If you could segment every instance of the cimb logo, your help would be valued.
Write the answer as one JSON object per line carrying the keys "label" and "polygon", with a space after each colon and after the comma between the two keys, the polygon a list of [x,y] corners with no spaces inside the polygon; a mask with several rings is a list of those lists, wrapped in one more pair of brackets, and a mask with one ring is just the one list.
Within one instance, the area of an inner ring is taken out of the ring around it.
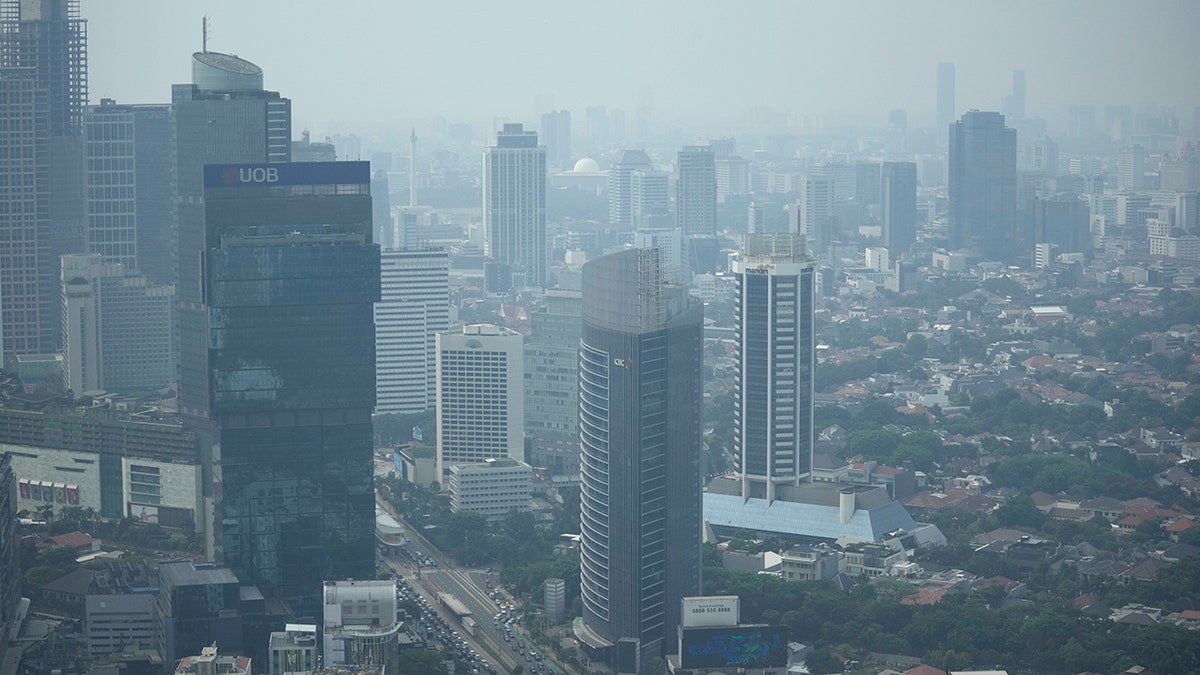
{"label": "cimb logo", "polygon": [[273,183],[278,181],[278,169],[274,167],[244,167],[238,169],[238,177],[241,183]]}

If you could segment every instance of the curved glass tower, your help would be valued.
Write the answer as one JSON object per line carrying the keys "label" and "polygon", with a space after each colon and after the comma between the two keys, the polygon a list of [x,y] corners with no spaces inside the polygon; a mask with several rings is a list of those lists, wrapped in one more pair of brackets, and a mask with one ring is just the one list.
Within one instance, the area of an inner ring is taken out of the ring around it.
{"label": "curved glass tower", "polygon": [[617,641],[636,640],[640,653],[648,658],[675,651],[667,635],[679,624],[680,598],[700,592],[701,493],[702,463],[700,418],[702,397],[702,304],[681,286],[663,284],[660,254],[656,248],[626,250],[590,262],[583,267],[583,322],[580,352],[581,528],[581,581],[583,617],[575,623],[575,634],[592,649],[609,654]]}

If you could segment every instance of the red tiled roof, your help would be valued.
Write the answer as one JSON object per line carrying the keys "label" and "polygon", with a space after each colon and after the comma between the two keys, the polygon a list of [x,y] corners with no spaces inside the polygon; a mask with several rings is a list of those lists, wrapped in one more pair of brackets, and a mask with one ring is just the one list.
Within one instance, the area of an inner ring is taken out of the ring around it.
{"label": "red tiled roof", "polygon": [[1165,528],[1168,533],[1173,533],[1175,534],[1180,533],[1196,525],[1194,521],[1188,518],[1179,518],[1179,519],[1166,528]]}
{"label": "red tiled roof", "polygon": [[922,588],[915,594],[902,597],[900,603],[906,605],[930,605],[937,604],[945,594],[947,590],[940,588]]}

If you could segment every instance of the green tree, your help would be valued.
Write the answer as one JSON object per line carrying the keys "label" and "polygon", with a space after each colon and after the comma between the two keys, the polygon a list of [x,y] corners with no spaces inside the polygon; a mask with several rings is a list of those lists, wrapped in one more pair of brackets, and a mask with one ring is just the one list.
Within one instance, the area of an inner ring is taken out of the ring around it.
{"label": "green tree", "polygon": [[398,675],[449,675],[442,653],[432,649],[406,649],[399,651],[396,657]]}

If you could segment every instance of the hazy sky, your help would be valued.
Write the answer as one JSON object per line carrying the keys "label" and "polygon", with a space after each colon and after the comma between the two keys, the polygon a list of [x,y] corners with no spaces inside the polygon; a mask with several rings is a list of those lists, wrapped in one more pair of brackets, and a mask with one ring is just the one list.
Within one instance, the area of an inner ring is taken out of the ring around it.
{"label": "hazy sky", "polygon": [[655,119],[731,117],[760,104],[781,112],[877,114],[881,122],[889,108],[906,108],[913,126],[932,123],[937,61],[955,61],[958,75],[958,108],[998,109],[1000,96],[1009,92],[1012,69],[1027,69],[1029,114],[1058,118],[1070,102],[1156,102],[1175,105],[1186,126],[1200,98],[1194,67],[1200,62],[1200,0],[873,1],[745,0],[459,2],[436,0],[82,0],[82,16],[89,20],[90,96],[94,103],[104,96],[128,103],[167,102],[171,83],[190,82],[190,54],[201,47],[201,16],[211,16],[209,49],[237,54],[264,67],[266,87],[294,99],[295,127],[324,132],[334,127],[428,118],[441,112],[451,119],[476,120],[502,116],[531,121],[536,94],[553,94],[556,106],[581,114],[586,105],[600,104],[632,111],[644,89],[653,90]]}

